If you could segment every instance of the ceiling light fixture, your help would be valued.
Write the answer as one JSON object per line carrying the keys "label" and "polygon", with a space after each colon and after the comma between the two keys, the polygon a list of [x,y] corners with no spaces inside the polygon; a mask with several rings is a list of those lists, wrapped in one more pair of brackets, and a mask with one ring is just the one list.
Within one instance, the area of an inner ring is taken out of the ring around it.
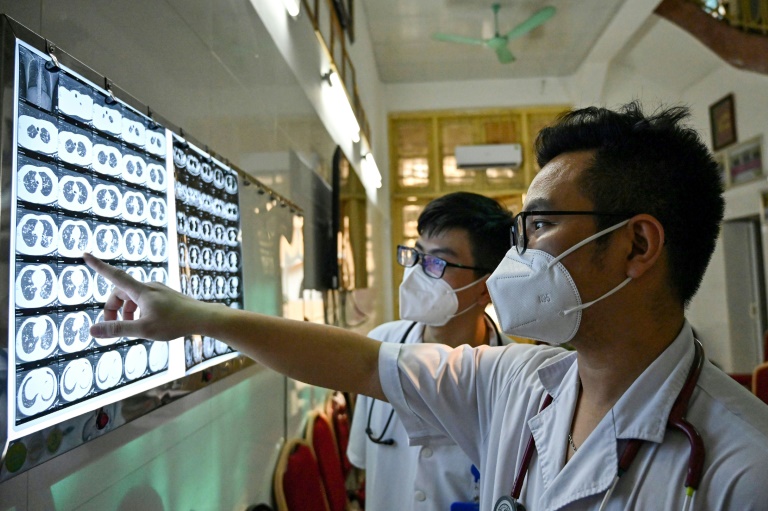
{"label": "ceiling light fixture", "polygon": [[382,185],[382,177],[371,151],[367,139],[363,139],[361,146],[361,170],[363,175],[363,179],[366,184],[373,184],[378,190]]}
{"label": "ceiling light fixture", "polygon": [[332,110],[335,114],[343,130],[351,139],[355,143],[360,142],[360,127],[348,96],[338,74],[334,69],[330,69],[327,73],[321,75],[327,86],[329,93]]}
{"label": "ceiling light fixture", "polygon": [[288,14],[293,18],[297,17],[300,11],[300,0],[281,0]]}

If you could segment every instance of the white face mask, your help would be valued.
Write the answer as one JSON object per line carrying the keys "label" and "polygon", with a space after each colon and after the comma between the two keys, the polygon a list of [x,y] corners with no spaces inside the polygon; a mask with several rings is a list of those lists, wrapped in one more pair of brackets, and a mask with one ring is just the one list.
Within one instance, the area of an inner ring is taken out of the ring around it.
{"label": "white face mask", "polygon": [[574,281],[560,260],[584,245],[627,224],[628,219],[583,240],[564,252],[557,258],[541,250],[527,249],[521,257],[514,246],[510,249],[503,260],[488,280],[487,285],[503,331],[508,334],[545,342],[554,345],[559,345],[569,341],[574,337],[579,328],[582,310],[616,292],[630,282],[631,276],[602,296],[583,305]]}
{"label": "white face mask", "polygon": [[405,269],[404,277],[399,289],[399,306],[401,319],[419,322],[429,326],[444,326],[449,320],[466,312],[478,303],[476,302],[457,314],[458,304],[457,292],[470,288],[483,280],[484,276],[467,285],[454,290],[450,285],[441,278],[437,279],[427,276],[419,264]]}

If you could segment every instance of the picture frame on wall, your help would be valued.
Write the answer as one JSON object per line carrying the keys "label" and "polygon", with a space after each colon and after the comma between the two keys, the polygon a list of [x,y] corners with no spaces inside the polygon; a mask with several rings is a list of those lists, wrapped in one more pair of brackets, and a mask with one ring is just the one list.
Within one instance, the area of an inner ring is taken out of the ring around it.
{"label": "picture frame on wall", "polygon": [[756,137],[732,148],[728,152],[728,180],[731,186],[749,182],[765,177],[765,171],[762,159],[762,137]]}
{"label": "picture frame on wall", "polygon": [[712,145],[713,151],[717,151],[734,143],[737,141],[737,137],[735,113],[735,103],[733,94],[729,94],[713,104],[709,107],[710,126],[712,135]]}
{"label": "picture frame on wall", "polygon": [[333,6],[336,12],[340,24],[343,30],[347,33],[350,43],[354,43],[355,38],[354,23],[354,0],[332,0]]}

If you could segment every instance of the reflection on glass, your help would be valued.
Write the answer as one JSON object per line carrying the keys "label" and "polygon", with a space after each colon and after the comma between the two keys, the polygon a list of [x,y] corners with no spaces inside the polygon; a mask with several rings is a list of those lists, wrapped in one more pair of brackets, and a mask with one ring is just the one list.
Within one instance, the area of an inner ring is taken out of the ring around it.
{"label": "reflection on glass", "polygon": [[407,205],[403,207],[403,238],[418,238],[418,218],[423,209],[423,205]]}
{"label": "reflection on glass", "polygon": [[511,187],[515,185],[515,178],[521,182],[517,185],[523,188],[523,184],[518,176],[518,172],[510,168],[488,168],[486,171],[486,177],[489,184],[497,186]]}
{"label": "reflection on glass", "polygon": [[398,176],[400,185],[404,187],[426,187],[429,183],[429,167],[427,158],[423,157],[415,158],[400,158],[398,164]]}
{"label": "reflection on glass", "polygon": [[443,175],[444,181],[447,185],[456,186],[469,186],[474,185],[475,173],[472,171],[457,168],[455,156],[451,155],[443,157]]}

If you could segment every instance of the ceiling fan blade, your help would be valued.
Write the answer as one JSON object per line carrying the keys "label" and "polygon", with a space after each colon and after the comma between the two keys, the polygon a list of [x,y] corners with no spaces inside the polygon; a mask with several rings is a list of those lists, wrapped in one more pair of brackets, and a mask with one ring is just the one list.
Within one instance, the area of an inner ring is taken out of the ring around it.
{"label": "ceiling fan blade", "polygon": [[499,62],[504,64],[512,62],[516,60],[514,56],[509,49],[505,46],[500,46],[495,49]]}
{"label": "ceiling fan blade", "polygon": [[486,40],[456,35],[440,33],[436,33],[432,35],[432,39],[439,41],[448,42],[467,44],[477,45],[481,45],[481,46],[486,44]]}
{"label": "ceiling fan blade", "polygon": [[541,9],[535,13],[529,18],[508,32],[506,35],[507,40],[509,40],[522,36],[545,22],[555,14],[556,10],[553,6],[548,6]]}

